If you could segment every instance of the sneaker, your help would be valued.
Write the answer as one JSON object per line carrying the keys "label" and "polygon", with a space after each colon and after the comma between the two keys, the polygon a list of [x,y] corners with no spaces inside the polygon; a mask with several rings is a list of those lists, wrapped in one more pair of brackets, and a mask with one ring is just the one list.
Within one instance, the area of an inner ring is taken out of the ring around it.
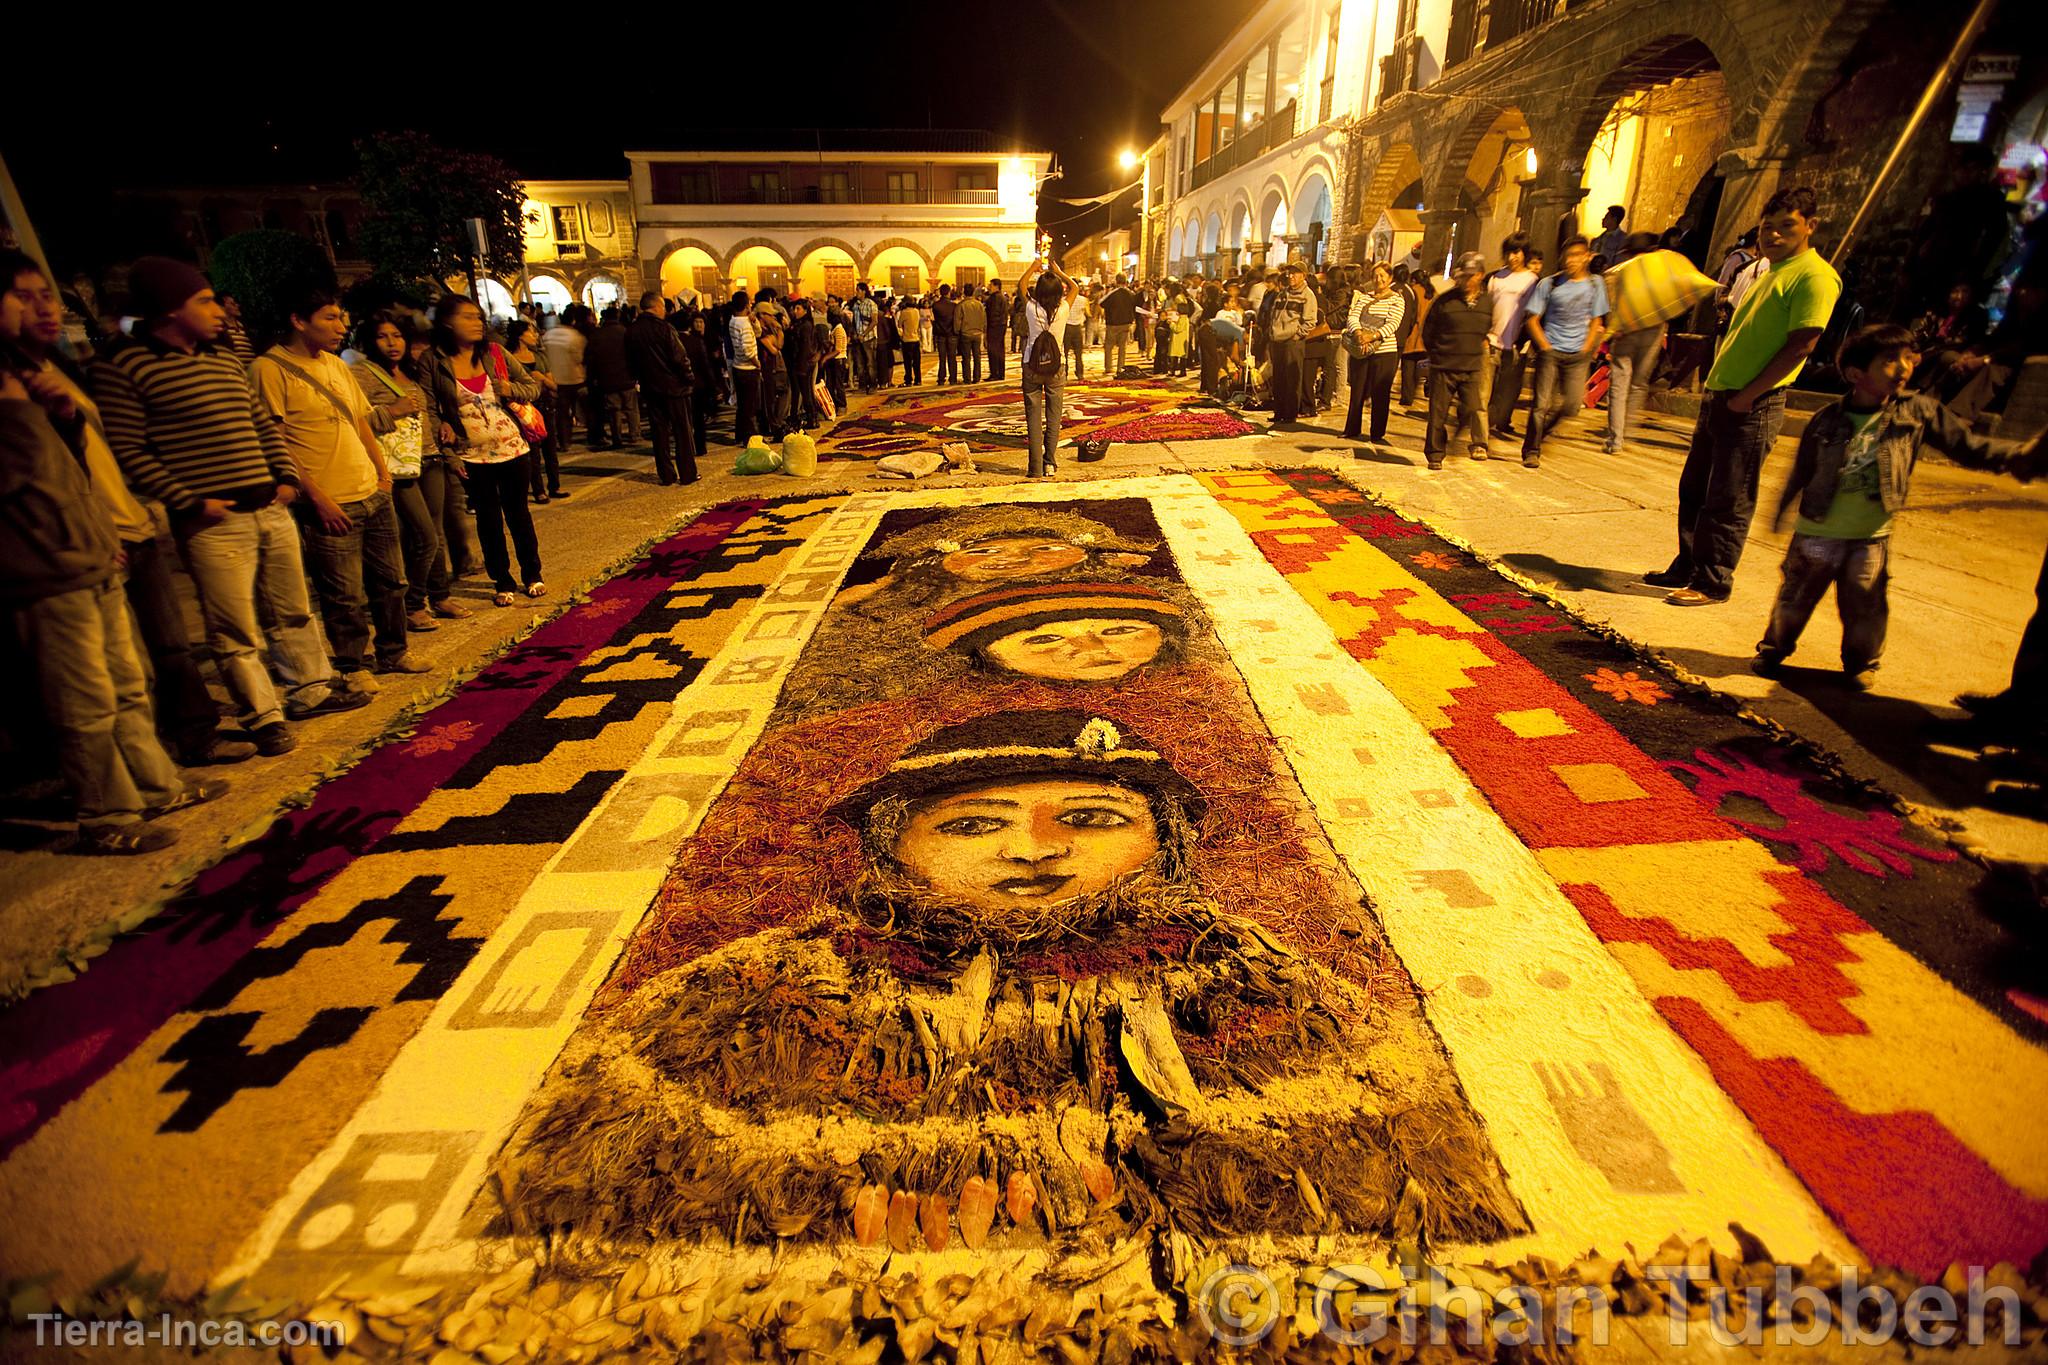
{"label": "sneaker", "polygon": [[1873,690],[1878,672],[1877,667],[1873,665],[1857,669],[1844,668],[1844,681],[1846,686],[1857,692],[1867,693]]}
{"label": "sneaker", "polygon": [[432,666],[412,655],[409,651],[387,661],[379,661],[376,671],[384,673],[421,674],[432,672]]}
{"label": "sneaker", "polygon": [[407,613],[407,627],[409,631],[424,633],[437,630],[438,626],[430,612],[425,609],[421,609]]}
{"label": "sneaker", "polygon": [[438,601],[430,602],[429,609],[434,616],[444,619],[466,619],[472,616],[471,610],[450,598],[445,598]]}
{"label": "sneaker", "polygon": [[182,792],[165,803],[145,809],[144,819],[153,819],[217,799],[230,791],[230,785],[226,780],[218,780],[188,783]]}
{"label": "sneaker", "polygon": [[231,740],[215,735],[204,742],[179,747],[177,757],[181,766],[191,767],[233,764],[245,761],[259,753],[258,745],[244,741]]}
{"label": "sneaker", "polygon": [[72,851],[80,855],[125,856],[144,854],[162,850],[176,844],[178,836],[174,832],[132,824],[79,829]]}
{"label": "sneaker", "polygon": [[346,691],[355,694],[374,696],[380,691],[380,687],[370,669],[364,668],[341,674],[339,679]]}
{"label": "sneaker", "polygon": [[1674,589],[1687,587],[1690,583],[1691,576],[1689,571],[1682,572],[1670,569],[1664,569],[1643,574],[1641,581],[1650,586]]}
{"label": "sneaker", "polygon": [[1666,604],[1684,607],[1693,607],[1722,604],[1729,600],[1726,596],[1714,596],[1691,587],[1685,587],[1672,592],[1665,600]]}
{"label": "sneaker", "polygon": [[1470,459],[1477,461],[1485,461],[1490,458],[1489,451],[1484,447],[1475,447],[1470,452]]}
{"label": "sneaker", "polygon": [[296,748],[296,742],[287,725],[281,720],[257,727],[254,732],[255,748],[263,756],[279,756]]}
{"label": "sneaker", "polygon": [[350,711],[367,706],[372,699],[368,691],[350,691],[331,685],[322,701],[308,705],[295,700],[287,702],[284,709],[286,718],[293,721],[300,721],[321,715]]}
{"label": "sneaker", "polygon": [[1751,671],[1760,676],[1771,678],[1779,677],[1783,670],[1785,654],[1760,649],[1751,661]]}

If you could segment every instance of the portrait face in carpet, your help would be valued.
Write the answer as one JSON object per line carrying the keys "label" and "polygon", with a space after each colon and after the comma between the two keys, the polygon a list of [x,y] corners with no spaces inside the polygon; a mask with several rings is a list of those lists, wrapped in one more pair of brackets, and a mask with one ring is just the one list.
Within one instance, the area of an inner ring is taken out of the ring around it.
{"label": "portrait face in carpet", "polygon": [[[1376,920],[1333,852],[1169,552],[1149,501],[1125,500],[892,512],[790,676],[773,719],[681,855],[599,1007],[572,1042],[498,1163],[499,1226],[520,1233],[577,1229],[606,1238],[874,1243],[940,1249],[950,1240],[1069,1252],[1083,1239],[1171,1226],[1205,1239],[1405,1231],[1456,1242],[1488,1241],[1521,1228],[1522,1215]],[[879,1215],[877,1190],[914,1198],[916,1220]]]}

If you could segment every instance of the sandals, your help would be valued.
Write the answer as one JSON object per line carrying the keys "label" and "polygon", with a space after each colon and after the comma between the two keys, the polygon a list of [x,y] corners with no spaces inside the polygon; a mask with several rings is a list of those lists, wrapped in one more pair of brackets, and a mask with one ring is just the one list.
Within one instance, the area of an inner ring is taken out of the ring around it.
{"label": "sandals", "polygon": [[[515,605],[519,594],[511,590],[501,590],[495,594],[494,601],[499,607]],[[527,585],[523,590],[523,595],[528,598],[539,598],[546,595],[547,589],[543,582],[536,581]]]}
{"label": "sandals", "polygon": [[510,591],[500,591],[494,594],[494,604],[500,607],[509,607],[515,605],[517,600],[516,594]]}
{"label": "sandals", "polygon": [[545,596],[547,592],[546,585],[538,580],[527,585],[524,591],[527,598],[539,598]]}

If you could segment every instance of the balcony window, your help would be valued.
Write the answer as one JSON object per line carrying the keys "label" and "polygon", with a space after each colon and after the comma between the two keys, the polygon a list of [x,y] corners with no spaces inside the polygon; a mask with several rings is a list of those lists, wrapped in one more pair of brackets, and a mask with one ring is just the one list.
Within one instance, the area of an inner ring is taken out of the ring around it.
{"label": "balcony window", "polygon": [[828,171],[820,173],[819,198],[821,202],[842,204],[852,202],[852,193],[850,173],[845,171]]}
{"label": "balcony window", "polygon": [[919,203],[918,180],[916,172],[910,171],[891,171],[886,174],[887,203]]}
{"label": "balcony window", "polygon": [[1242,104],[1242,90],[1243,74],[1242,69],[1226,80],[1218,95],[1219,150],[1232,144],[1236,139],[1238,114]]}
{"label": "balcony window", "polygon": [[652,201],[661,203],[702,204],[715,202],[714,178],[709,168],[699,168],[677,163],[655,163],[650,166]]}
{"label": "balcony window", "polygon": [[748,201],[759,203],[778,203],[784,201],[784,181],[780,171],[755,171],[747,173]]}
{"label": "balcony window", "polygon": [[1332,119],[1338,66],[1341,10],[1332,9],[1327,20],[1327,29],[1319,99],[1318,123],[1327,123]]}
{"label": "balcony window", "polygon": [[1245,136],[1255,136],[1255,130],[1261,130],[1271,114],[1272,70],[1273,49],[1269,43],[1257,50],[1245,66],[1243,81],[1244,94],[1240,114],[1240,126]]}

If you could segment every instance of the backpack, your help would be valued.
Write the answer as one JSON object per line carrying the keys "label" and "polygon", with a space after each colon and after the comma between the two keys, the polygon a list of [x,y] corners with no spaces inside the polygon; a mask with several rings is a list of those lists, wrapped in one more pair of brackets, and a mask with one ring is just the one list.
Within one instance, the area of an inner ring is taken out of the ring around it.
{"label": "backpack", "polygon": [[1039,332],[1025,361],[1025,373],[1028,378],[1043,381],[1054,379],[1061,374],[1063,357],[1051,325],[1052,319],[1049,315],[1046,319],[1047,325]]}

